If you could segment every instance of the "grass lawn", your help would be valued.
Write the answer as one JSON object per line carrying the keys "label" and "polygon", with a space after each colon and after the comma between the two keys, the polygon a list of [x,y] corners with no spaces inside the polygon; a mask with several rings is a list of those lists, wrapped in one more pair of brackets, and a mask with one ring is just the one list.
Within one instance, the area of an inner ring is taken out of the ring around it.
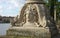
{"label": "grass lawn", "polygon": [[32,38],[34,37],[26,36],[0,36],[0,38]]}

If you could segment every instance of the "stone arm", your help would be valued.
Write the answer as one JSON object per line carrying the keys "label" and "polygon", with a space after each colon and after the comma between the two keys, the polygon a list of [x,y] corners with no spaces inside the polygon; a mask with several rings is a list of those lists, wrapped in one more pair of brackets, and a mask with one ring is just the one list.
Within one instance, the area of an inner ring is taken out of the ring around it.
{"label": "stone arm", "polygon": [[15,18],[11,20],[11,25],[13,26],[17,26],[15,24],[17,21],[18,17],[15,17]]}

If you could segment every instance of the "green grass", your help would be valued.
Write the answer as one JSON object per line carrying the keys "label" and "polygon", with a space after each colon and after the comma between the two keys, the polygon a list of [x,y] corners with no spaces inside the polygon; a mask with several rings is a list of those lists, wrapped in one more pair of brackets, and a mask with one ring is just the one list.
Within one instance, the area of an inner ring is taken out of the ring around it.
{"label": "green grass", "polygon": [[34,37],[26,36],[0,36],[0,38],[32,38]]}

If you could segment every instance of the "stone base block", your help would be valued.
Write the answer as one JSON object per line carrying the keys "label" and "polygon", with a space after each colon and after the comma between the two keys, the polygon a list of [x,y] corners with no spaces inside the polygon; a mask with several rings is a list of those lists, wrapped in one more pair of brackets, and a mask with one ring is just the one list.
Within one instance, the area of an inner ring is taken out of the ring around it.
{"label": "stone base block", "polygon": [[51,33],[50,33],[48,28],[44,28],[36,27],[13,27],[8,30],[7,31],[7,35],[11,36],[15,35],[13,36],[20,36],[33,38],[51,38]]}

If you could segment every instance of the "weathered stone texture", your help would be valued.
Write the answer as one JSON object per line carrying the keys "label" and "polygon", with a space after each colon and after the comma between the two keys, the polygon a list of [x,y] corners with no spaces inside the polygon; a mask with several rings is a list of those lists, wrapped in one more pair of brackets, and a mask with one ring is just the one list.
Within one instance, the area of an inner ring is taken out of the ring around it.
{"label": "weathered stone texture", "polygon": [[[16,35],[21,36],[29,36],[37,38],[51,38],[51,36],[48,28],[44,28],[34,27],[19,27],[21,28],[17,27],[14,27],[9,30],[7,35],[14,36],[12,35],[18,36]],[[24,30],[24,28],[25,28],[25,29]]]}
{"label": "weathered stone texture", "polygon": [[[44,0],[28,0],[25,2],[27,2],[23,7],[21,11],[19,16],[14,19],[16,20],[13,20],[12,24],[13,28],[12,26],[7,32],[7,35],[13,35],[18,36],[16,35],[21,36],[30,36],[38,38],[52,38],[58,34],[58,31],[56,25],[54,21],[50,15],[49,11],[46,7],[43,1]],[[42,3],[41,4],[41,2],[42,2]],[[19,17],[19,18],[18,19],[18,17]]]}

